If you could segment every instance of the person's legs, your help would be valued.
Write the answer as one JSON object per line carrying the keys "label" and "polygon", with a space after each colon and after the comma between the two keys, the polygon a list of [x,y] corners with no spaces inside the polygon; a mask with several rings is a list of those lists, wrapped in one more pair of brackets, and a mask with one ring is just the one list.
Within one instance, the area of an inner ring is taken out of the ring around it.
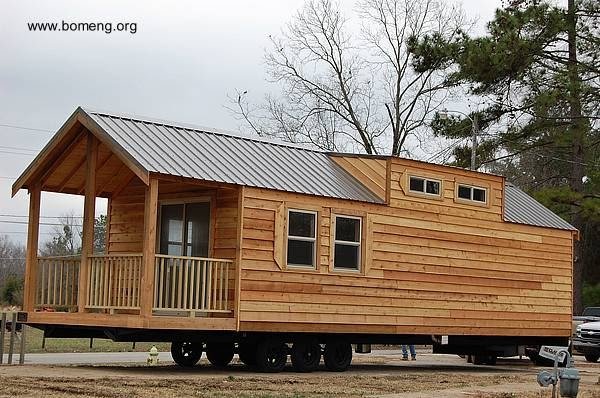
{"label": "person's legs", "polygon": [[404,360],[408,360],[408,353],[406,344],[401,346],[402,352],[402,359]]}
{"label": "person's legs", "polygon": [[411,354],[411,358],[414,360],[416,360],[416,353],[415,346],[413,345],[409,345],[409,349]]}

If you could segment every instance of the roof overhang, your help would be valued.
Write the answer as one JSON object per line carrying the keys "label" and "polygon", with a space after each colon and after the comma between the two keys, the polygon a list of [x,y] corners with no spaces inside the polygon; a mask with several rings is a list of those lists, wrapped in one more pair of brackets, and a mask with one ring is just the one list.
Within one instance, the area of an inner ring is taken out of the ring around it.
{"label": "roof overhang", "polygon": [[19,190],[23,188],[28,188],[42,175],[44,171],[53,161],[59,153],[67,148],[72,140],[76,139],[80,132],[75,129],[78,123],[95,136],[98,140],[109,148],[123,163],[129,167],[134,174],[138,177],[148,186],[149,180],[149,171],[144,168],[141,164],[126,151],[87,114],[83,108],[78,107],[29,165],[17,179],[12,186],[12,196],[14,197]]}

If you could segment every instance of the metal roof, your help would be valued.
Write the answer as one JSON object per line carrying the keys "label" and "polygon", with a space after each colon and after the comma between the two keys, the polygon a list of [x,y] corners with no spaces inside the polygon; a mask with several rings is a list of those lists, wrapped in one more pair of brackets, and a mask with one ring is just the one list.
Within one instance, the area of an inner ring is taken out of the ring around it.
{"label": "metal roof", "polygon": [[83,110],[120,146],[127,152],[147,171],[165,174],[226,183],[287,191],[291,192],[377,203],[383,203],[381,199],[331,159],[327,153],[282,143],[240,136],[212,129],[130,116],[111,114],[85,109]]}
{"label": "metal roof", "polygon": [[569,230],[577,230],[571,225],[560,217],[511,183],[505,183],[504,220],[510,222],[545,227]]}

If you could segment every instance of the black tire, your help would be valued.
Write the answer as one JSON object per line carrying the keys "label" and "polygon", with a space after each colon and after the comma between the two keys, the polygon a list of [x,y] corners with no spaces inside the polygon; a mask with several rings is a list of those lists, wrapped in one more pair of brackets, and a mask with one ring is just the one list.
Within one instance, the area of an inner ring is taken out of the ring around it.
{"label": "black tire", "polygon": [[286,344],[277,338],[266,338],[258,342],[256,349],[255,361],[258,370],[262,372],[273,373],[281,372],[285,367],[287,360],[288,348]]}
{"label": "black tire", "polygon": [[587,362],[591,362],[594,363],[598,361],[599,358],[600,360],[600,355],[598,354],[585,354],[584,357]]}
{"label": "black tire", "polygon": [[495,366],[497,363],[497,356],[495,355],[490,355],[489,357],[488,355],[486,362],[488,365]]}
{"label": "black tire", "polygon": [[311,372],[317,369],[319,365],[321,357],[321,346],[316,341],[306,340],[301,340],[294,343],[291,350],[291,359],[294,370],[298,372]]}
{"label": "black tire", "polygon": [[332,342],[326,344],[323,355],[326,368],[330,371],[341,372],[347,370],[351,363],[352,359],[352,347],[350,343],[342,342]]}
{"label": "black tire", "polygon": [[192,367],[197,364],[200,359],[202,355],[203,349],[203,344],[200,342],[173,342],[171,345],[171,354],[174,362],[180,366],[185,367]]}
{"label": "black tire", "polygon": [[253,343],[239,343],[238,350],[238,354],[239,360],[247,366],[252,367],[256,366],[256,345]]}
{"label": "black tire", "polygon": [[228,366],[234,356],[234,347],[233,343],[207,343],[206,352],[207,358],[211,364],[215,367],[220,368],[224,368]]}
{"label": "black tire", "polygon": [[472,364],[477,365],[482,365],[486,363],[486,356],[482,355],[473,355],[472,358]]}

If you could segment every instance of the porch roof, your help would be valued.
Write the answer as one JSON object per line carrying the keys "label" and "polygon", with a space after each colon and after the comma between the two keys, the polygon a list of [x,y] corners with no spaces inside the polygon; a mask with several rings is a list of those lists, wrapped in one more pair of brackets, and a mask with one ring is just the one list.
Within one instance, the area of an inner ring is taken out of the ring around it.
{"label": "porch roof", "polygon": [[[70,119],[77,119],[103,142],[109,144],[122,159],[133,168],[137,175],[143,178],[144,174],[153,173],[184,177],[208,181],[263,188],[382,204],[383,200],[334,162],[327,153],[288,144],[240,136],[212,129],[152,119],[78,108]],[[52,150],[53,141],[61,139],[61,129],[13,186],[13,193],[26,186],[33,166],[43,160],[43,154]]]}

